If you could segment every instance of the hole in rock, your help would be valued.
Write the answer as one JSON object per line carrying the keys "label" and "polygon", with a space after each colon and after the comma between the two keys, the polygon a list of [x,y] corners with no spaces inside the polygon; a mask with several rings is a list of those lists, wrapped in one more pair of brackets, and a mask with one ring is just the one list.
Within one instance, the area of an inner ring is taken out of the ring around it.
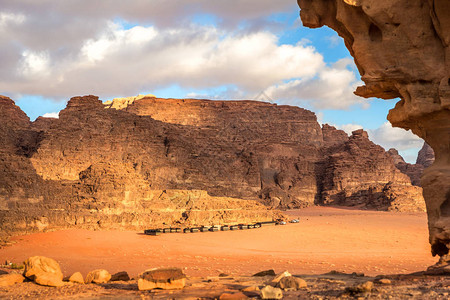
{"label": "hole in rock", "polygon": [[433,254],[441,256],[445,255],[449,253],[449,250],[445,244],[441,242],[437,242],[432,245],[432,250]]}
{"label": "hole in rock", "polygon": [[444,217],[450,217],[450,190],[449,190],[446,195],[446,200],[441,204],[440,208],[441,212],[441,216]]}
{"label": "hole in rock", "polygon": [[382,32],[379,27],[372,23],[369,28],[369,36],[371,40],[371,41],[376,42],[381,42],[382,40]]}

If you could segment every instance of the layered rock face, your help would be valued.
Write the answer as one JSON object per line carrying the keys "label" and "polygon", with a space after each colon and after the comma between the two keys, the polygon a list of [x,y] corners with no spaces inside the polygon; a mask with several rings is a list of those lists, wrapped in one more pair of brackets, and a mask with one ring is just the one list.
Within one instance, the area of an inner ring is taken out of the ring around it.
{"label": "layered rock face", "polygon": [[366,132],[362,130],[357,130],[348,138],[341,143],[333,142],[333,149],[328,149],[328,154],[323,165],[326,176],[322,179],[321,198],[323,204],[330,204],[386,210],[405,211],[425,211],[425,204],[422,197],[422,191],[421,187],[411,186],[411,179],[399,170],[394,164],[391,156],[381,147],[370,141]]}
{"label": "layered rock face", "polygon": [[365,97],[377,97],[385,99],[402,98],[388,114],[388,120],[395,126],[411,130],[426,141],[434,151],[436,159],[433,165],[425,170],[422,181],[429,220],[430,240],[433,254],[443,255],[448,253],[450,246],[450,63],[450,2],[446,0],[402,0],[394,1],[354,0],[298,0],[301,11],[300,16],[305,26],[315,28],[325,25],[335,30],[344,40],[347,47],[354,58],[365,85],[356,89],[356,94]]}
{"label": "layered rock face", "polygon": [[426,143],[425,142],[421,150],[419,151],[418,156],[416,162],[417,165],[421,165],[425,168],[427,168],[431,166],[434,163],[435,159],[435,155],[433,149]]}
{"label": "layered rock face", "polygon": [[[198,188],[207,190],[214,195],[224,195],[248,199],[258,198],[271,207],[302,207],[314,204],[317,192],[315,164],[320,155],[319,150],[323,144],[322,131],[314,113],[297,107],[276,105],[268,103],[252,101],[218,101],[187,99],[162,99],[147,97],[120,107],[124,111],[141,116],[145,116],[173,125],[183,131],[172,137],[167,135],[164,141],[169,157],[178,156],[176,160],[171,159],[175,168],[179,168],[181,173],[189,172],[189,181],[181,177],[173,182],[177,187]],[[180,158],[177,153],[186,148],[190,152]],[[116,99],[119,104],[123,99]],[[113,102],[112,107],[119,107]]]}
{"label": "layered rock face", "polygon": [[431,166],[434,161],[434,152],[430,146],[426,142],[424,144],[420,151],[419,151],[417,159],[415,164],[406,163],[402,157],[401,157],[396,149],[391,148],[388,152],[394,161],[395,166],[403,173],[409,176],[413,185],[417,186],[421,186],[420,180],[425,168]]}
{"label": "layered rock face", "polygon": [[96,96],[73,97],[57,119],[38,118],[34,123],[8,98],[2,98],[1,107],[2,135],[5,146],[0,154],[0,218],[2,229],[11,232],[71,227],[141,229],[151,225],[174,224],[206,225],[215,223],[252,222],[277,218],[280,214],[268,208],[290,208],[321,204],[346,205],[373,209],[414,211],[423,209],[420,188],[412,186],[410,180],[396,168],[390,156],[380,147],[370,142],[365,132],[357,131],[350,138],[342,131],[327,125],[320,127],[313,112],[296,107],[283,106],[253,101],[218,101],[183,99],[159,99],[152,97],[119,99],[103,104]]}
{"label": "layered rock face", "polygon": [[[77,97],[72,99],[65,110],[60,113],[60,119],[39,119],[32,123],[10,98],[0,97],[0,133],[2,144],[0,148],[0,237],[13,233],[21,233],[74,227],[92,229],[143,229],[151,226],[229,224],[244,222],[270,221],[282,217],[277,211],[270,210],[256,201],[224,197],[215,197],[202,190],[173,189],[175,176],[184,176],[169,162],[165,132],[169,131],[180,138],[186,136],[174,128],[168,129],[161,122],[114,110],[105,110],[103,104],[95,97]],[[181,146],[179,156],[187,155]],[[164,185],[164,189],[157,188]]]}

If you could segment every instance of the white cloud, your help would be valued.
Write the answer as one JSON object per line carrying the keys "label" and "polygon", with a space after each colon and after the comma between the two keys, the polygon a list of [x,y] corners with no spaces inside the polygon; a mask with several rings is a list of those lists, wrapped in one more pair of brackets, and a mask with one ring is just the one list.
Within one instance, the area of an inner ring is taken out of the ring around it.
{"label": "white cloud", "polygon": [[25,15],[18,13],[0,13],[0,30],[5,29],[7,29],[7,26],[23,24],[26,19]]}
{"label": "white cloud", "polygon": [[227,25],[235,25],[242,21],[262,22],[267,23],[267,15],[274,13],[281,13],[293,9],[300,10],[293,0],[258,0],[257,2],[248,0],[189,0],[173,0],[169,1],[159,0],[149,0],[145,1],[139,0],[100,0],[84,2],[81,6],[79,0],[66,0],[62,2],[58,0],[34,1],[18,0],[2,1],[2,10],[9,11],[17,11],[34,16],[48,18],[43,21],[49,23],[70,22],[79,20],[81,26],[86,19],[103,19],[110,20],[119,17],[125,20],[142,23],[151,23],[157,25],[158,27],[185,23],[198,14],[207,14],[216,16],[221,22]]}
{"label": "white cloud", "polygon": [[362,129],[364,128],[360,125],[356,124],[343,124],[345,125],[336,126],[337,128],[342,130],[346,132],[349,135],[351,135],[353,131],[360,129]]}
{"label": "white cloud", "polygon": [[370,130],[369,133],[370,138],[376,143],[382,145],[385,149],[394,148],[401,151],[410,149],[415,148],[421,148],[423,144],[423,140],[409,131],[399,128],[394,128],[389,122],[385,122],[382,126],[374,130]]}
{"label": "white cloud", "polygon": [[[278,39],[273,33],[262,31],[250,33],[234,33],[220,30],[214,27],[193,25],[183,28],[159,30],[153,26],[137,26],[127,29],[117,24],[110,24],[98,37],[85,40],[75,56],[72,50],[67,56],[52,58],[51,64],[49,52],[39,52],[25,51],[23,61],[17,66],[29,80],[22,78],[7,78],[0,82],[0,89],[25,94],[36,94],[48,97],[66,97],[72,95],[87,93],[107,97],[138,94],[143,89],[149,91],[175,84],[181,86],[200,89],[217,87],[224,85],[234,85],[248,94],[254,94],[272,85],[294,78],[313,78],[319,71],[324,77],[335,69],[325,69],[323,58],[313,47],[300,44],[294,45],[278,45]],[[331,77],[326,81],[334,81]]]}
{"label": "white cloud", "polygon": [[[268,16],[298,9],[296,3],[289,0],[259,0],[257,4],[253,1],[243,0],[139,1],[100,0],[80,6],[76,0],[58,1],[50,0],[38,3],[18,0],[5,3],[4,10],[12,13],[2,13],[0,19],[20,24],[1,34],[0,41],[3,54],[0,61],[5,67],[0,72],[0,88],[12,96],[27,94],[60,99],[82,94],[97,94],[103,99],[120,96],[126,96],[166,88],[173,85],[192,90],[215,90],[219,87],[228,86],[227,90],[203,97],[219,99],[252,99],[262,90],[278,103],[303,106],[319,109],[347,109],[354,105],[369,105],[353,94],[354,89],[361,84],[350,59],[343,59],[330,66],[325,64],[323,58],[305,38],[295,45],[279,45],[278,36],[270,25],[278,21],[271,21]],[[215,20],[217,26],[202,24],[195,19],[200,14],[210,14]]]}
{"label": "white cloud", "polygon": [[324,117],[324,113],[320,111],[317,113],[316,114],[317,118],[317,122],[322,126],[324,123],[323,121]]}
{"label": "white cloud", "polygon": [[333,35],[331,36],[326,37],[326,41],[328,42],[330,47],[333,48],[334,48],[339,45],[339,44],[342,40],[339,36]]}
{"label": "white cloud", "polygon": [[21,62],[17,71],[23,74],[25,78],[36,76],[41,76],[49,73],[49,65],[50,61],[48,53],[44,51],[42,52],[34,52],[27,50],[22,53],[23,58]]}
{"label": "white cloud", "polygon": [[[364,105],[365,101],[353,95],[353,91],[360,83],[354,71],[350,69],[354,62],[344,59],[331,66],[326,66],[322,56],[304,38],[296,45],[279,45],[278,36],[270,25],[277,22],[266,17],[277,13],[290,12],[298,8],[295,2],[288,0],[259,0],[256,6],[254,1],[243,0],[141,1],[100,0],[80,6],[76,0],[33,2],[17,0],[5,3],[4,10],[12,13],[0,20],[15,20],[21,25],[1,34],[0,39],[3,55],[0,60],[4,67],[0,72],[0,88],[12,96],[27,94],[60,99],[82,94],[95,94],[103,98],[133,95],[175,85],[192,90],[214,90],[221,86],[229,86],[228,90],[204,96],[210,98],[253,99],[261,90],[281,104],[290,104],[317,108],[346,109],[355,104]],[[196,21],[198,14],[209,14],[216,19],[217,26],[206,25]]]}
{"label": "white cloud", "polygon": [[125,48],[140,46],[144,45],[149,42],[158,35],[157,31],[152,27],[148,27],[136,26],[128,30],[124,30],[122,27],[115,23],[110,22],[107,28],[100,38],[96,39],[90,39],[86,41],[81,49],[82,55],[86,57],[91,62],[102,61],[106,56],[119,50]]}
{"label": "white cloud", "polygon": [[59,118],[59,112],[53,112],[49,113],[45,113],[42,117],[49,118]]}
{"label": "white cloud", "polygon": [[317,109],[347,109],[354,105],[360,105],[367,108],[368,103],[361,98],[354,95],[353,91],[362,83],[358,78],[354,71],[348,68],[354,65],[352,59],[341,59],[330,67],[323,67],[317,70],[317,76],[313,77],[308,77],[290,81],[286,83],[273,85],[265,91],[271,98],[276,99],[281,103],[286,104],[291,104],[303,106],[308,104]]}

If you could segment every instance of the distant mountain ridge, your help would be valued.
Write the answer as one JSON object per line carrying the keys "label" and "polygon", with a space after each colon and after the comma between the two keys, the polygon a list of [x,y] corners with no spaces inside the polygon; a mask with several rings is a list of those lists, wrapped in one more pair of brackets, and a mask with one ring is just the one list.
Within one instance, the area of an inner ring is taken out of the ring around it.
{"label": "distant mountain ridge", "polygon": [[[0,157],[0,216],[2,227],[14,232],[14,217],[23,220],[15,223],[26,228],[50,228],[55,221],[61,228],[90,223],[110,227],[116,223],[137,228],[152,219],[157,223],[166,218],[171,222],[186,222],[186,217],[155,217],[155,191],[176,190],[186,191],[197,190],[207,191],[210,197],[230,197],[249,201],[248,210],[258,211],[259,215],[269,218],[269,214],[256,204],[255,200],[270,208],[296,208],[319,204],[346,205],[385,210],[418,211],[425,210],[420,187],[412,185],[410,178],[396,167],[392,158],[383,148],[372,143],[364,131],[355,131],[350,137],[342,131],[327,125],[320,126],[314,113],[298,107],[279,105],[257,101],[219,101],[188,99],[160,99],[153,96],[132,97],[103,103],[96,96],[73,97],[57,119],[39,118],[33,123],[8,97],[0,97],[1,144]],[[223,211],[209,220],[224,217]],[[227,219],[240,219],[238,215]]]}

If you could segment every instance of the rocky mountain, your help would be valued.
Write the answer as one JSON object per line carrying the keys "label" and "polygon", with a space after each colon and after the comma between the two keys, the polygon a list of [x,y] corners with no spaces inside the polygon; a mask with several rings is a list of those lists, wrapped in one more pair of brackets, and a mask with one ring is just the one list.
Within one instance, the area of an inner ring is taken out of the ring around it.
{"label": "rocky mountain", "polygon": [[[349,138],[343,139],[341,143],[333,142],[332,147],[327,149],[323,163],[324,175],[321,181],[321,204],[327,204],[340,205],[383,210],[412,211],[419,211],[425,209],[421,188],[412,185],[409,177],[401,172],[396,166],[391,156],[382,148],[369,140],[367,132],[360,130],[355,130]],[[336,137],[336,133],[330,136]]]}
{"label": "rocky mountain", "polygon": [[57,119],[39,118],[33,123],[7,96],[0,98],[1,113],[0,192],[0,222],[2,229],[12,231],[18,228],[38,230],[74,226],[90,228],[138,228],[165,223],[170,224],[245,221],[277,218],[278,214],[268,208],[293,208],[321,204],[345,205],[374,209],[415,211],[424,209],[420,188],[412,185],[410,179],[396,168],[391,157],[380,147],[372,143],[364,131],[356,131],[349,137],[342,131],[327,125],[319,126],[315,114],[302,108],[252,101],[218,101],[187,99],[159,99],[152,96],[135,98],[117,99],[103,104],[96,96],[73,97]]}
{"label": "rocky mountain", "polygon": [[419,151],[417,159],[416,164],[411,164],[404,161],[403,157],[401,157],[396,149],[391,148],[388,152],[391,156],[394,161],[395,166],[403,173],[409,176],[412,184],[416,186],[420,186],[420,179],[425,169],[432,165],[434,161],[434,152],[430,146],[425,142],[424,143],[422,149]]}
{"label": "rocky mountain", "polygon": [[434,163],[435,159],[435,155],[433,149],[425,142],[421,150],[419,151],[418,156],[416,162],[417,165],[422,165],[424,168],[428,168],[429,167]]}

